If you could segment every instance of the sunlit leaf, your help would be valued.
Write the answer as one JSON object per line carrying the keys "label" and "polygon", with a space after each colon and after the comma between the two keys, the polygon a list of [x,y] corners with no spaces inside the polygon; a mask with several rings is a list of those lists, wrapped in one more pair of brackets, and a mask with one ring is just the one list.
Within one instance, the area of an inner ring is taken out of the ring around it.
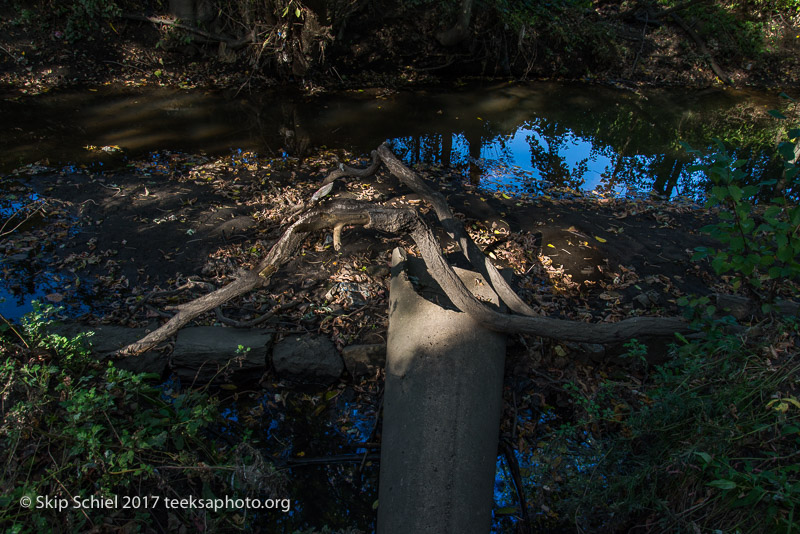
{"label": "sunlit leaf", "polygon": [[607,242],[607,240],[603,238],[596,236],[595,235],[595,239],[600,242],[603,243]]}
{"label": "sunlit leaf", "polygon": [[328,195],[331,191],[333,187],[334,182],[330,182],[317,190],[312,196],[311,200],[315,202],[324,197]]}

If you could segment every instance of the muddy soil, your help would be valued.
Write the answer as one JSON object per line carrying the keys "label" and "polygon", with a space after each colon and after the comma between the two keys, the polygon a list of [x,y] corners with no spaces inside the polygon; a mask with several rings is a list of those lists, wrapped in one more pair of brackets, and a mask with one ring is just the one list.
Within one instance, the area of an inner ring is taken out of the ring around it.
{"label": "muddy soil", "polygon": [[[8,279],[24,276],[23,264],[35,271],[51,271],[62,284],[46,298],[61,305],[90,297],[92,306],[84,321],[140,326],[169,313],[167,308],[227,283],[240,269],[253,267],[280,236],[284,222],[295,203],[308,199],[335,162],[333,154],[322,152],[302,162],[230,156],[213,160],[199,155],[169,153],[110,172],[43,172],[18,178],[18,187],[35,192],[50,214],[29,229],[3,237],[3,270]],[[514,284],[527,300],[548,315],[585,320],[614,320],[635,314],[676,314],[675,300],[684,294],[711,292],[709,273],[689,260],[693,247],[709,243],[697,230],[708,222],[704,211],[692,203],[569,197],[507,198],[470,187],[459,175],[442,172],[424,175],[442,191],[477,243],[500,264],[513,271]],[[228,304],[222,314],[233,320],[248,320],[290,301],[297,302],[274,320],[287,328],[329,332],[340,346],[385,338],[388,259],[394,245],[414,249],[407,238],[381,235],[364,229],[345,230],[341,254],[332,250],[330,234],[315,234],[304,244],[303,251],[275,276],[269,286]],[[382,171],[366,181],[352,181],[338,186],[335,195],[428,209],[391,176]],[[221,320],[213,313],[198,319],[202,325]],[[200,283],[183,292],[175,292],[191,278]],[[441,236],[447,252],[454,253],[454,246]],[[24,279],[15,286],[22,291]]]}

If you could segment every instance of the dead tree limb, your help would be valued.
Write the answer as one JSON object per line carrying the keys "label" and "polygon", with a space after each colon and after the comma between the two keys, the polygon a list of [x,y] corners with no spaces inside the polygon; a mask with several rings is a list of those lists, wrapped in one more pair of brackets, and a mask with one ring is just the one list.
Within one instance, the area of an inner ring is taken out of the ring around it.
{"label": "dead tree limb", "polygon": [[707,60],[712,70],[718,78],[727,84],[733,86],[733,82],[719,66],[714,59],[712,55],[699,35],[679,16],[674,11],[670,15],[673,20],[694,40],[700,52]]}
{"label": "dead tree limb", "polygon": [[254,34],[252,32],[239,39],[234,39],[223,35],[211,33],[196,27],[182,23],[174,19],[162,17],[151,17],[133,14],[123,14],[122,17],[129,20],[148,22],[158,25],[164,25],[180,29],[200,36],[210,41],[219,42],[224,42],[228,48],[235,50],[255,42]]}
{"label": "dead tree limb", "polygon": [[384,142],[378,149],[379,156],[388,169],[413,191],[418,194],[432,206],[442,226],[449,235],[458,242],[464,256],[489,282],[502,301],[512,311],[524,315],[533,316],[537,313],[516,294],[489,259],[477,246],[464,230],[462,224],[454,216],[442,193],[434,191],[413,172],[399,161]]}
{"label": "dead tree limb", "polygon": [[234,282],[198,299],[177,307],[178,313],[162,326],[142,339],[120,350],[118,356],[132,355],[147,351],[172,336],[183,326],[200,314],[214,309],[230,299],[267,284],[272,274],[292,257],[310,232],[340,225],[360,225],[396,235],[409,234],[414,240],[433,277],[440,285],[450,300],[462,311],[470,315],[489,329],[504,332],[516,332],[579,342],[612,343],[638,336],[670,336],[677,332],[687,332],[690,326],[684,321],[676,318],[643,317],[631,318],[615,323],[586,323],[552,318],[508,315],[495,311],[476,299],[464,285],[444,258],[434,232],[415,210],[408,208],[388,208],[354,200],[335,200],[303,215],[287,229],[256,269],[241,273]]}

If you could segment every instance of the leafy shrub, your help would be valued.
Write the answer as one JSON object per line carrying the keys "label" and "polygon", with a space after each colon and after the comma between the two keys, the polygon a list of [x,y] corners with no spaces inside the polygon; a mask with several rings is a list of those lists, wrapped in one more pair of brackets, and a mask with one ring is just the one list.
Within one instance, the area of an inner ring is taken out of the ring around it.
{"label": "leafy shrub", "polygon": [[589,400],[568,387],[574,399],[576,423],[562,425],[546,443],[542,456],[533,466],[538,485],[548,489],[546,504],[561,526],[578,527],[587,532],[622,532],[645,523],[654,532],[684,532],[709,531],[765,533],[796,531],[800,526],[800,489],[797,462],[793,460],[800,445],[800,413],[796,377],[800,369],[793,342],[798,323],[791,319],[776,323],[760,344],[749,344],[738,336],[727,334],[712,322],[707,339],[673,347],[670,362],[655,367],[646,384],[632,389],[619,382],[607,378]]}
{"label": "leafy shrub", "polygon": [[[698,247],[693,259],[710,258],[713,269],[720,275],[731,273],[735,276],[734,289],[742,288],[768,307],[775,296],[782,281],[800,281],[800,234],[796,231],[800,223],[800,206],[792,196],[798,189],[798,164],[795,160],[795,143],[800,143],[800,129],[789,129],[789,141],[781,142],[777,150],[784,163],[784,171],[780,181],[776,179],[763,180],[756,185],[744,185],[748,174],[741,169],[748,161],[741,159],[733,160],[723,143],[717,139],[718,150],[709,163],[694,166],[692,170],[700,170],[705,173],[711,185],[706,207],[719,209],[719,222],[702,228],[722,244],[718,248]],[[773,111],[774,116],[786,118],[780,112]]]}
{"label": "leafy shrub", "polygon": [[[192,525],[195,520],[206,522],[210,530],[217,531],[229,524],[245,527],[237,510],[222,510],[202,518],[204,511],[146,507],[137,509],[106,508],[72,509],[73,497],[158,497],[227,495],[234,498],[271,495],[281,487],[282,479],[253,449],[242,443],[234,447],[211,440],[209,432],[219,420],[217,400],[203,393],[168,391],[151,383],[153,376],[132,373],[94,360],[85,347],[83,335],[70,339],[46,331],[50,311],[36,306],[15,335],[22,345],[10,343],[12,331],[6,328],[7,339],[0,338],[0,390],[2,397],[0,431],[0,458],[5,470],[0,487],[0,524],[9,532],[88,531],[94,528],[153,524],[152,514],[166,512],[160,518],[175,527]],[[19,504],[25,497],[36,503],[43,498],[63,499],[71,505],[66,509],[25,507]]]}

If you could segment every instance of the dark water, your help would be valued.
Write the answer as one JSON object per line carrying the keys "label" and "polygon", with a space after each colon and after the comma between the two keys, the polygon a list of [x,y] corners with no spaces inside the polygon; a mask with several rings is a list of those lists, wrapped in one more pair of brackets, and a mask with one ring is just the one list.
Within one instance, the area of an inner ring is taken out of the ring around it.
{"label": "dark water", "polygon": [[637,94],[625,89],[577,84],[536,83],[454,88],[447,90],[404,92],[377,89],[311,96],[296,93],[272,92],[237,97],[173,89],[104,87],[0,102],[0,171],[8,171],[23,164],[46,160],[50,165],[77,164],[113,165],[123,154],[131,158],[164,149],[221,154],[240,148],[263,154],[302,156],[314,147],[344,148],[364,154],[388,139],[407,162],[453,167],[469,176],[476,185],[534,193],[551,186],[619,194],[655,191],[664,196],[695,195],[704,188],[700,177],[686,170],[690,161],[681,142],[703,149],[710,146],[713,136],[727,141],[750,161],[750,170],[757,175],[779,167],[770,157],[782,124],[764,114],[765,110],[783,105],[777,94],[738,90],[672,91],[658,90]]}

